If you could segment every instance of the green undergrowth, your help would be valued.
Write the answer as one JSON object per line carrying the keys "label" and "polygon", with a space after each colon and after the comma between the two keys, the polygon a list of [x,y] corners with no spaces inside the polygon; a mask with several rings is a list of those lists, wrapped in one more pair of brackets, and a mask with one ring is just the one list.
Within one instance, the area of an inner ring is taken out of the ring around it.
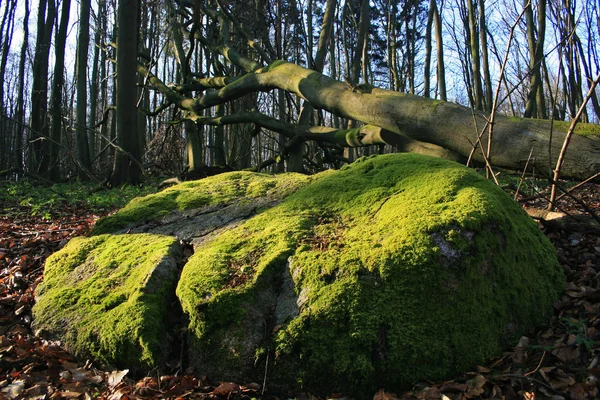
{"label": "green undergrowth", "polygon": [[221,174],[200,180],[181,183],[154,194],[133,199],[123,208],[113,215],[98,221],[93,230],[93,234],[112,232],[125,228],[133,223],[140,223],[152,220],[175,212],[211,206],[223,205],[242,198],[251,199],[265,196],[269,198],[278,199],[284,197],[306,183],[310,178],[300,174],[284,174],[276,176],[241,171]]}
{"label": "green undergrowth", "polygon": [[156,191],[156,187],[152,185],[146,185],[141,187],[128,185],[122,187],[110,189],[99,189],[97,185],[89,183],[56,184],[51,186],[35,184],[29,181],[13,182],[2,181],[0,185],[0,212],[5,215],[14,216],[22,214],[50,219],[54,216],[64,214],[64,207],[78,207],[100,212],[106,211],[125,206],[127,202],[136,197],[143,196]]}
{"label": "green undergrowth", "polygon": [[[340,171],[318,174],[313,181],[278,204],[213,240],[198,247],[184,270],[176,292],[190,320],[193,347],[198,360],[213,359],[230,370],[245,368],[254,379],[261,375],[267,354],[275,355],[273,384],[321,393],[341,390],[361,395],[383,387],[394,390],[406,389],[421,379],[446,379],[500,353],[526,330],[544,322],[552,312],[552,304],[565,284],[552,244],[541,234],[536,225],[502,190],[473,171],[455,163],[418,155],[385,155],[360,160]],[[265,299],[264,292],[280,284],[286,275],[293,281],[296,310],[283,321],[277,321],[278,301]]]}
{"label": "green undergrowth", "polygon": [[36,293],[38,301],[33,309],[34,329],[40,329],[63,339],[66,347],[80,357],[91,357],[96,360],[123,368],[147,370],[156,366],[166,358],[169,346],[167,334],[168,326],[169,305],[174,300],[173,293],[177,277],[177,270],[174,259],[180,250],[176,237],[141,234],[137,235],[102,235],[89,238],[79,237],[70,241],[67,246],[47,259],[43,283],[38,286]]}

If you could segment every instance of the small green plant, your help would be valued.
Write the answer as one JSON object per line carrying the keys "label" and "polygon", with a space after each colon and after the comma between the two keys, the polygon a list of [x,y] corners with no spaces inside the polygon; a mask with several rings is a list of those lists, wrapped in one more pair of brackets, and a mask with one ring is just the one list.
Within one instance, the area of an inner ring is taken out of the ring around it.
{"label": "small green plant", "polygon": [[567,328],[568,333],[575,335],[575,344],[579,345],[583,345],[587,351],[592,350],[597,344],[597,342],[590,338],[587,334],[587,319],[576,320],[567,318],[562,318],[561,321],[563,325]]}

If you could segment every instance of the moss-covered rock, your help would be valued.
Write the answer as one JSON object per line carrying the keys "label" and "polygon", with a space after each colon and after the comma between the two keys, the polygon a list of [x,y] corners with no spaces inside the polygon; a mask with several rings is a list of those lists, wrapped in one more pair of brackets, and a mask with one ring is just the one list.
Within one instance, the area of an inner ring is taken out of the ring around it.
{"label": "moss-covered rock", "polygon": [[[501,352],[527,330],[546,321],[565,281],[553,248],[534,223],[509,196],[471,170],[453,162],[412,154],[364,158],[339,171],[328,171],[309,177],[297,174],[268,175],[245,172],[228,173],[194,182],[187,182],[131,202],[124,209],[98,223],[91,238],[78,238],[47,260],[44,285],[39,286],[34,325],[60,338],[76,353],[139,371],[162,363],[168,350],[169,296],[178,298],[188,326],[188,359],[198,372],[217,380],[262,381],[268,369],[267,383],[282,390],[307,390],[317,394],[342,393],[371,396],[375,389],[402,390],[423,379],[445,379]],[[175,293],[177,239],[193,240],[195,252],[184,267]],[[101,232],[133,232],[106,236]]]}
{"label": "moss-covered rock", "polygon": [[134,199],[114,215],[98,220],[91,234],[123,232],[149,232],[173,235],[186,240],[203,235],[231,221],[249,217],[259,209],[272,206],[285,197],[310,181],[310,177],[300,174],[290,173],[273,176],[266,174],[238,171],[213,176],[205,179],[181,183],[154,194]]}
{"label": "moss-covered rock", "polygon": [[528,329],[546,321],[565,282],[553,248],[534,223],[504,192],[472,171],[456,163],[418,155],[407,154],[381,156],[361,160],[340,171],[324,173],[274,207],[267,209],[224,233],[198,245],[184,269],[176,292],[190,321],[190,359],[200,371],[217,379],[262,380],[269,356],[269,383],[287,389],[301,388],[321,394],[339,391],[371,395],[379,386],[398,391],[422,379],[444,379],[498,354]]}
{"label": "moss-covered rock", "polygon": [[173,294],[178,276],[176,261],[181,250],[177,239],[173,237],[144,234],[130,235],[101,235],[90,238],[74,238],[64,248],[47,259],[43,282],[37,289],[38,302],[33,309],[33,329],[39,329],[62,341],[69,350],[82,357],[89,357],[102,362],[139,371],[147,370],[165,361],[169,348],[169,327],[170,305],[176,300]]}

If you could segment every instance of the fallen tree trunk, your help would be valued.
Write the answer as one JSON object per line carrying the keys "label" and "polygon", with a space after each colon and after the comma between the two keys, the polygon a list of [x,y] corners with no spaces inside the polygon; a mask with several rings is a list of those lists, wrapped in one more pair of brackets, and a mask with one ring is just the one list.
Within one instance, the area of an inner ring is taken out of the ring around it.
{"label": "fallen tree trunk", "polygon": [[[488,120],[485,114],[453,103],[392,91],[378,89],[368,85],[353,86],[333,79],[315,71],[284,61],[276,61],[267,67],[255,69],[239,78],[210,80],[210,86],[217,89],[196,97],[183,94],[164,84],[140,64],[137,71],[148,77],[150,83],[166,97],[167,101],[186,111],[186,118],[213,125],[248,122],[284,134],[288,137],[299,136],[304,140],[318,140],[353,147],[377,144],[392,144],[412,151],[416,149],[446,158],[468,158],[479,135],[478,130],[485,129]],[[546,172],[555,164],[569,126],[568,122],[508,117],[497,115],[494,122],[494,133],[490,161],[492,165],[515,170],[522,170],[532,149],[536,166]],[[219,118],[205,117],[202,110],[239,98],[247,93],[283,89],[308,101],[314,108],[327,110],[335,115],[373,125],[369,130],[337,130],[332,128],[301,126],[283,122],[259,113],[240,114]],[[561,172],[563,177],[583,180],[600,171],[600,124],[578,124]],[[485,160],[480,152],[476,151],[472,159],[483,164]],[[487,135],[483,135],[482,141],[487,141]]]}
{"label": "fallen tree trunk", "polygon": [[[398,134],[421,142],[432,143],[464,156],[468,156],[478,135],[477,129],[482,129],[486,124],[486,115],[456,104],[398,92],[383,90],[364,85],[353,87],[316,72],[291,63],[277,61],[268,67],[249,73],[217,90],[194,99],[187,99],[179,104],[194,114],[209,107],[231,100],[253,91],[266,91],[277,88],[291,92],[310,102],[315,108],[324,109],[336,115],[381,127],[381,140],[388,144],[395,144],[399,141]],[[497,116],[495,121],[491,160],[491,164],[515,170],[521,169],[533,147],[536,164],[542,169],[554,164],[568,127],[568,122],[554,122],[552,140],[550,140],[551,121]],[[563,169],[563,176],[578,179],[585,179],[600,170],[600,126],[592,124],[579,124],[569,149]],[[482,155],[475,151],[474,160],[484,162]],[[548,145],[550,145],[553,159],[548,158]]]}
{"label": "fallen tree trunk", "polygon": [[527,208],[526,211],[532,218],[540,222],[545,228],[553,230],[561,230],[571,232],[575,232],[600,235],[600,225],[591,215],[568,215],[564,213],[550,211],[543,209]]}

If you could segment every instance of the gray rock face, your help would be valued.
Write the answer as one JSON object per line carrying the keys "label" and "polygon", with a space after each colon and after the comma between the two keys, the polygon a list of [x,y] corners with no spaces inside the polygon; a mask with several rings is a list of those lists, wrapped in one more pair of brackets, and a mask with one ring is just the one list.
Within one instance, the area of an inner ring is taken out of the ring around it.
{"label": "gray rock face", "polygon": [[116,233],[150,233],[175,236],[181,240],[194,242],[202,241],[205,236],[217,231],[221,232],[253,216],[259,210],[275,206],[280,201],[264,198],[257,198],[251,199],[244,198],[235,200],[227,204],[219,204],[190,210],[178,211],[173,211],[169,214],[148,222],[143,222],[118,231]]}

